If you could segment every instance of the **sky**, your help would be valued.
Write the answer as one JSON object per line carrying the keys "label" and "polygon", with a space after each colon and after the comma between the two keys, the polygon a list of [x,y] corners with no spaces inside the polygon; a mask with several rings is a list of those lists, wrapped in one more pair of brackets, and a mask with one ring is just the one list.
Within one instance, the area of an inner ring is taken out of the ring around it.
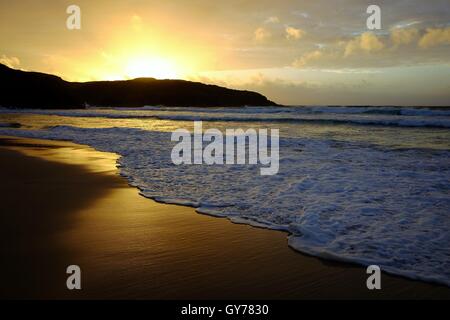
{"label": "sky", "polygon": [[[177,78],[257,91],[279,103],[297,105],[450,105],[450,0],[333,0],[278,0],[229,0],[225,1],[207,0],[123,0],[70,0],[12,1],[0,0],[0,62],[14,68],[56,74],[69,81],[129,79],[138,77]],[[365,11],[371,3],[381,7],[381,30],[369,30],[365,21],[370,15]],[[81,12],[81,30],[69,30],[65,24],[70,15],[66,11],[70,5],[77,5]]]}

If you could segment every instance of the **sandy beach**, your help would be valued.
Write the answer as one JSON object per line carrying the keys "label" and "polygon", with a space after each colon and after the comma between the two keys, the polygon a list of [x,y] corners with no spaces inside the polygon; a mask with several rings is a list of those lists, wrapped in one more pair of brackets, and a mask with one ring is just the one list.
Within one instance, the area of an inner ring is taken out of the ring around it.
{"label": "sandy beach", "polygon": [[[334,299],[374,298],[450,299],[450,288],[383,274],[381,291],[369,291],[366,287],[365,267],[325,261],[296,252],[287,247],[287,233],[234,224],[228,220],[197,214],[193,208],[162,204],[140,196],[137,189],[129,186],[124,178],[119,176],[115,163],[118,156],[71,143],[6,137],[0,137],[0,149],[2,209],[0,219],[2,275],[1,298],[71,299],[75,298],[100,299],[291,299],[329,298]],[[66,289],[66,267],[73,264],[80,265],[82,272],[82,291],[70,291]]]}

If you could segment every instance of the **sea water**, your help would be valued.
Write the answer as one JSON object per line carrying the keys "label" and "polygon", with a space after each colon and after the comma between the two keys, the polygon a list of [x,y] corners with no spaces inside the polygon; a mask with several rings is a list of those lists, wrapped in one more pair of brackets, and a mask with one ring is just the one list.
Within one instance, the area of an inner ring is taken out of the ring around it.
{"label": "sea water", "polygon": [[[201,213],[230,218],[234,222],[250,224],[289,232],[289,245],[300,251],[323,258],[351,262],[364,265],[375,264],[387,272],[413,278],[450,285],[450,109],[439,108],[360,107],[309,107],[211,108],[170,108],[148,107],[138,109],[34,110],[0,110],[0,134],[49,139],[62,139],[88,145],[100,150],[119,154],[120,173],[145,196],[163,202],[193,206]],[[171,141],[171,131],[181,128],[192,130],[194,120],[202,120],[204,129],[217,128],[223,131],[229,128],[280,129],[279,156],[279,173],[272,176],[261,176],[257,165],[174,165],[171,160],[171,151],[175,143]]]}

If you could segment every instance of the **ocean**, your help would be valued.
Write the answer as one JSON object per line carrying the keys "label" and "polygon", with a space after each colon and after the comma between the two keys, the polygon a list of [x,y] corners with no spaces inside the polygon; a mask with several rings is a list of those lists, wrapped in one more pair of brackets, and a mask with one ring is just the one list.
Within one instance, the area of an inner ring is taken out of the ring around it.
{"label": "ocean", "polygon": [[[307,106],[301,107],[181,108],[147,107],[137,109],[113,108],[91,108],[83,110],[20,110],[0,109],[0,134],[43,139],[68,140],[120,155],[118,163],[121,174],[146,197],[161,202],[192,206],[200,213],[229,218],[234,222],[289,232],[288,245],[301,252],[327,259],[356,263],[367,266],[373,264],[379,265],[383,271],[410,278],[450,285],[450,108]],[[272,176],[261,176],[257,165],[174,165],[171,160],[171,151],[176,142],[171,142],[171,131],[182,128],[192,130],[194,120],[202,120],[204,129],[217,128],[223,132],[227,129],[279,129],[279,173]]]}

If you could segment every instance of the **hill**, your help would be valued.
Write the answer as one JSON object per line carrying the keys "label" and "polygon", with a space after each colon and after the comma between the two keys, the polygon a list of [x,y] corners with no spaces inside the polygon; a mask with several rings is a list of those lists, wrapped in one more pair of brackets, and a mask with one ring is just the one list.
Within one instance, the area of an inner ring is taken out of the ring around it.
{"label": "hill", "polygon": [[208,107],[262,106],[277,105],[259,93],[248,91],[230,89],[218,86],[182,80],[159,80],[152,78],[140,78],[132,80],[84,82],[68,82],[54,75],[16,70],[0,64],[0,107],[53,109],[58,108],[83,108],[87,105],[102,107],[138,107],[149,105]]}

